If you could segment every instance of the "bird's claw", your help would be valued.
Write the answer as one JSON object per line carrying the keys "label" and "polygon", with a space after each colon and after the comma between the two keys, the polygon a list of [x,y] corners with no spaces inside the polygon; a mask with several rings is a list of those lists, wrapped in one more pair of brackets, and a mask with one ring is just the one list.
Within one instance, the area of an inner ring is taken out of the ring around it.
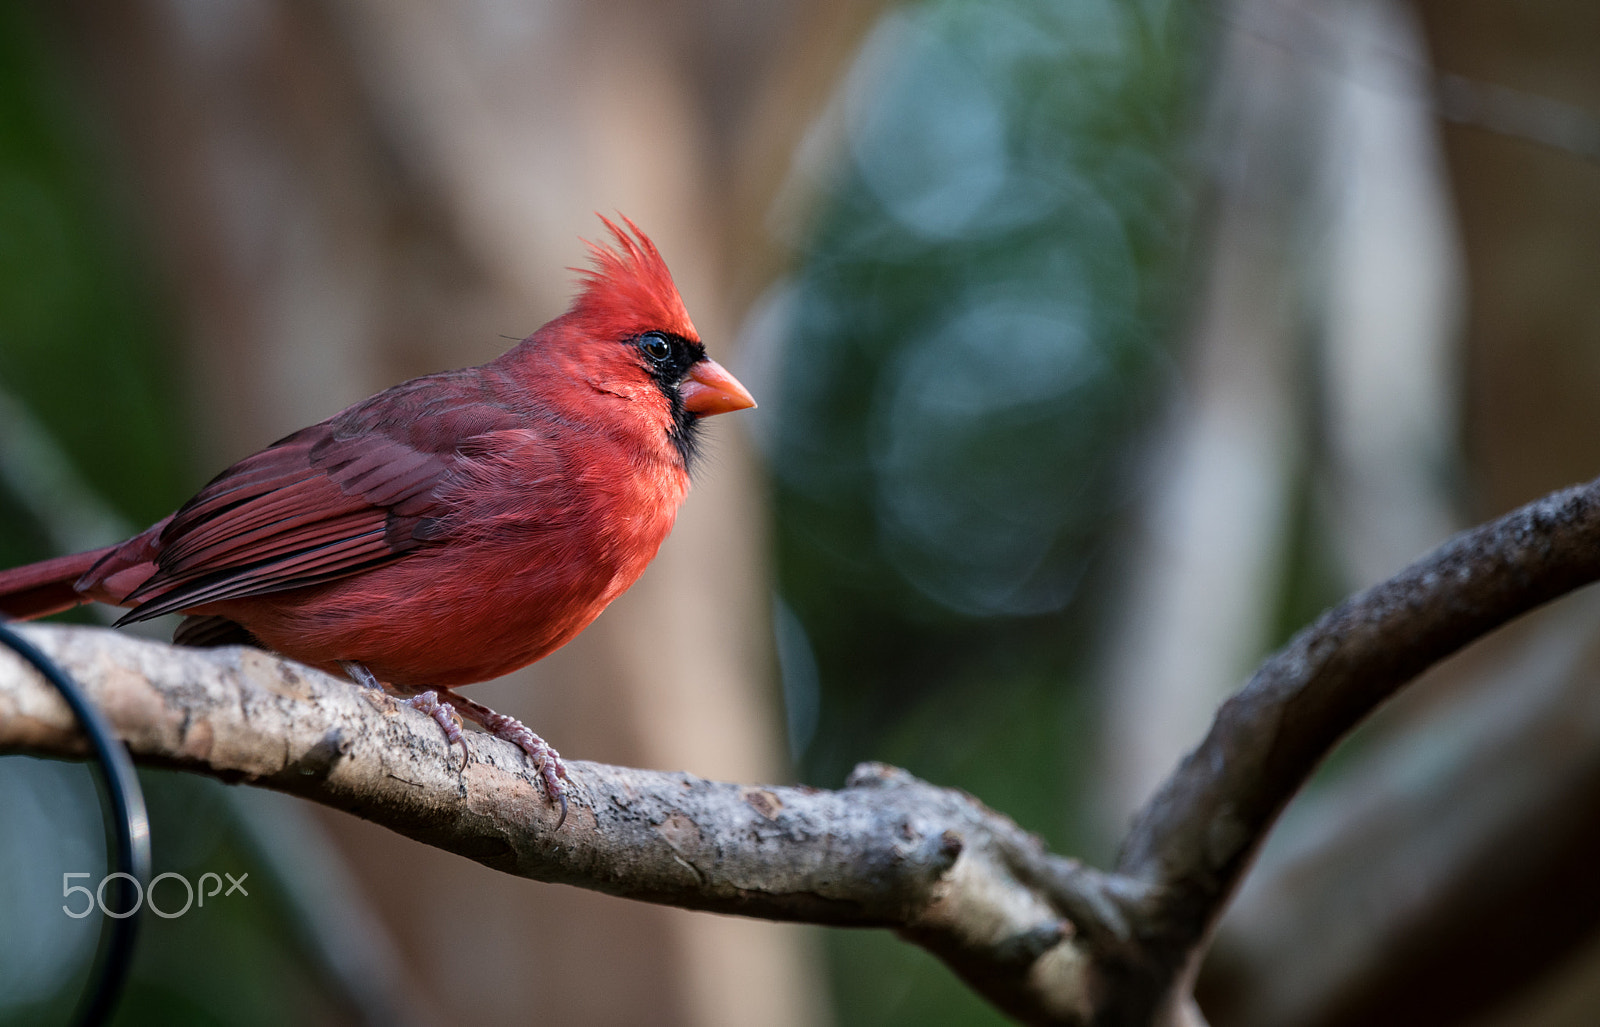
{"label": "bird's claw", "polygon": [[464,771],[468,763],[469,755],[464,739],[463,727],[459,714],[451,703],[440,698],[439,693],[433,690],[427,690],[405,700],[405,704],[430,716],[443,730],[447,738],[447,744],[451,746],[461,744],[462,756],[458,771]]}
{"label": "bird's claw", "polygon": [[565,786],[562,782],[566,779],[566,770],[556,751],[545,745],[549,757],[541,762],[536,759],[536,768],[544,779],[547,793],[557,799],[561,810],[555,830],[559,831],[565,821],[568,811],[568,799]]}
{"label": "bird's claw", "polygon": [[501,714],[493,714],[494,723],[484,723],[485,728],[497,736],[518,745],[532,759],[536,771],[543,782],[549,798],[559,803],[561,811],[555,830],[560,830],[568,814],[568,800],[566,787],[567,771],[557,751],[518,720]]}

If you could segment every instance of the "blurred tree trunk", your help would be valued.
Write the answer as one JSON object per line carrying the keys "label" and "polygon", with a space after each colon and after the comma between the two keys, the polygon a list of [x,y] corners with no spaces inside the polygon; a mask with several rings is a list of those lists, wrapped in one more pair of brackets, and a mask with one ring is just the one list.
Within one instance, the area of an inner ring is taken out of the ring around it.
{"label": "blurred tree trunk", "polygon": [[[1594,159],[1473,124],[1448,124],[1444,131],[1446,156],[1465,249],[1470,291],[1467,333],[1466,441],[1477,490],[1472,516],[1492,516],[1550,488],[1591,476],[1600,459],[1600,433],[1595,430],[1593,398],[1600,386],[1600,306],[1595,303],[1596,268],[1600,268],[1600,167]],[[1600,36],[1600,8],[1580,0],[1544,0],[1510,5],[1478,1],[1418,0],[1437,70],[1443,75],[1463,77],[1469,90],[1515,90],[1526,107],[1519,128],[1537,134],[1540,101],[1557,101],[1600,126],[1600,67],[1595,48]]]}
{"label": "blurred tree trunk", "polygon": [[1391,0],[1239,0],[1224,6],[1201,140],[1207,178],[1205,237],[1184,360],[1184,382],[1162,437],[1117,633],[1109,654],[1106,822],[1110,836],[1208,727],[1217,703],[1239,686],[1259,658],[1342,593],[1383,580],[1458,527],[1452,504],[1454,329],[1459,272],[1427,103],[1428,79],[1408,10]]}
{"label": "blurred tree trunk", "polygon": [[[873,3],[554,3],[454,5],[366,0],[291,5],[194,2],[72,5],[67,31],[137,169],[125,192],[142,211],[183,306],[205,473],[403,377],[487,360],[562,310],[584,255],[577,238],[601,235],[593,213],[626,212],[660,244],[704,338],[720,359],[732,358],[741,313],[779,260],[759,228],[798,137],[868,21]],[[449,1021],[809,1024],[827,1019],[819,962],[806,929],[686,913],[503,877],[346,817],[326,820],[405,953],[419,1016]],[[764,524],[757,474],[739,425],[715,424],[713,452],[670,540],[642,581],[574,644],[535,668],[473,690],[477,698],[526,720],[568,755],[739,780],[789,777],[770,688]]]}
{"label": "blurred tree trunk", "polygon": [[[1464,443],[1472,475],[1472,518],[1493,516],[1553,487],[1590,477],[1600,465],[1594,398],[1600,391],[1600,305],[1595,302],[1600,264],[1600,167],[1592,150],[1587,155],[1532,141],[1554,110],[1569,121],[1587,122],[1588,136],[1600,140],[1600,7],[1580,0],[1543,0],[1514,4],[1417,0],[1434,63],[1443,77],[1445,113],[1458,122],[1444,127],[1445,154],[1464,246],[1469,293],[1465,346]],[[1600,1005],[1593,983],[1600,956],[1595,947],[1596,909],[1571,897],[1593,893],[1592,863],[1600,854],[1592,839],[1554,872],[1524,886],[1523,904],[1543,911],[1552,929],[1520,939],[1519,946],[1545,953],[1535,965],[1496,967],[1453,963],[1452,974],[1501,973],[1500,995],[1521,997],[1489,1022],[1511,1025],[1593,1023]],[[1472,95],[1498,98],[1506,110],[1495,120],[1499,131],[1472,122]],[[1578,824],[1592,818],[1592,806],[1574,802],[1555,817]],[[1460,928],[1466,933],[1506,928],[1501,918]],[[1592,659],[1585,680],[1596,679]]]}

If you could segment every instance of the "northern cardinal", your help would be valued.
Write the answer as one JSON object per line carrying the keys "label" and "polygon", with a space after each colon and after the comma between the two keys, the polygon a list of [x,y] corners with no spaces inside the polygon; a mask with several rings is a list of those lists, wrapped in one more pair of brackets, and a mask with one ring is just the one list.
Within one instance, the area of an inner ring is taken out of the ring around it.
{"label": "northern cardinal", "polygon": [[0,613],[30,619],[94,600],[130,609],[118,625],[176,612],[186,614],[173,641],[189,645],[254,644],[364,685],[395,688],[459,742],[458,712],[525,748],[566,818],[565,771],[556,752],[525,726],[449,690],[527,666],[569,641],[638,578],[668,533],[687,491],[701,417],[755,406],[746,388],[706,354],[659,251],[631,220],[624,230],[603,217],[616,246],[589,245],[594,264],[570,309],[495,360],[481,366],[426,375],[381,392],[230,466],[172,515],[121,544],[0,572]]}

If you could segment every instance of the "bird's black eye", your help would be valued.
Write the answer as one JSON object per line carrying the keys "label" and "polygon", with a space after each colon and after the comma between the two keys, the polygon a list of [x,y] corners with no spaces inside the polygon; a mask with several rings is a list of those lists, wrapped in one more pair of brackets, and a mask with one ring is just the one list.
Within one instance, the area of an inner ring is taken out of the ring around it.
{"label": "bird's black eye", "polygon": [[658,364],[662,364],[668,361],[673,353],[670,343],[664,336],[653,332],[640,336],[639,345],[644,354],[652,361]]}

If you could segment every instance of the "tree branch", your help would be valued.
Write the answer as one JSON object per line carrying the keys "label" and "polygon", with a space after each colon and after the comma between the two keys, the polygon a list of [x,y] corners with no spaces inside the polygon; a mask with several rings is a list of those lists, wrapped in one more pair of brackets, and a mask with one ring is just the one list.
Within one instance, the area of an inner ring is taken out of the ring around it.
{"label": "tree branch", "polygon": [[[79,680],[143,763],[180,768],[285,791],[367,818],[415,839],[512,874],[686,908],[834,925],[894,928],[936,953],[989,998],[1024,1020],[1082,1022],[1089,1016],[1088,961],[1065,914],[1091,924],[1100,875],[1044,851],[1039,841],[963,792],[934,787],[886,765],[862,764],[842,791],[713,782],[686,775],[568,760],[572,812],[562,831],[521,750],[484,733],[468,733],[469,761],[464,771],[432,719],[385,697],[251,648],[183,649],[99,629],[29,625],[21,630]],[[0,653],[0,750],[80,757],[85,750],[69,711],[53,690],[9,653]]]}
{"label": "tree branch", "polygon": [[[888,927],[935,953],[991,1002],[1029,1023],[1124,1024],[1199,1022],[1188,989],[1212,927],[1280,810],[1336,742],[1377,705],[1427,667],[1524,611],[1600,577],[1600,481],[1558,493],[1453,539],[1388,582],[1350,598],[1299,635],[1222,708],[1209,735],[1173,774],[1135,822],[1114,875],[1047,852],[1037,839],[963,792],[935,787],[882,764],[862,764],[841,791],[711,782],[687,775],[569,761],[573,813],[561,832],[521,750],[497,739],[472,733],[464,771],[430,718],[381,696],[252,649],[185,650],[97,629],[33,626],[23,630],[85,685],[140,760],[279,789],[352,813],[508,873],[686,908],[842,926]],[[19,660],[0,653],[0,750],[79,756],[84,747],[64,703]]]}

